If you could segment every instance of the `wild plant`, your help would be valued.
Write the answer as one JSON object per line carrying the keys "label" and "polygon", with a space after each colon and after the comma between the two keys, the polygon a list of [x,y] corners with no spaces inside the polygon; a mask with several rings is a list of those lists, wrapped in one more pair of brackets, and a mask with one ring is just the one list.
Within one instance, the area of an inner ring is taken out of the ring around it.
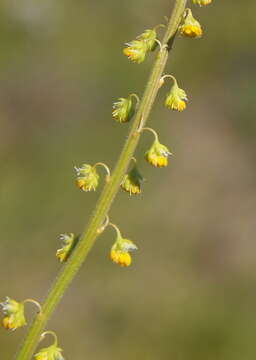
{"label": "wild plant", "polygon": [[[2,304],[4,316],[2,324],[7,329],[14,330],[26,325],[25,307],[29,303],[34,304],[38,310],[15,360],[30,360],[33,356],[37,360],[64,360],[62,349],[59,347],[56,333],[50,330],[44,331],[47,323],[73,279],[87,257],[97,238],[102,235],[107,227],[112,227],[116,233],[116,238],[109,252],[111,261],[122,267],[127,267],[131,265],[132,259],[131,253],[137,250],[137,245],[123,234],[117,225],[113,223],[110,214],[110,208],[120,188],[133,196],[141,194],[143,183],[143,177],[140,172],[139,165],[134,157],[135,150],[144,132],[150,132],[153,137],[153,142],[144,156],[146,161],[154,168],[160,168],[167,167],[171,153],[168,146],[162,144],[156,131],[145,126],[159,90],[164,84],[168,84],[169,90],[163,103],[169,110],[181,112],[186,109],[188,101],[187,93],[172,74],[163,74],[175,40],[178,35],[190,38],[199,38],[204,34],[199,21],[195,19],[190,8],[186,8],[188,0],[175,0],[174,8],[166,25],[161,24],[146,30],[134,40],[127,43],[123,52],[128,59],[136,64],[141,64],[150,53],[156,52],[155,59],[143,96],[140,98],[135,92],[125,97],[121,97],[114,103],[112,114],[114,120],[121,124],[132,122],[128,136],[115,167],[112,172],[106,164],[99,162],[92,164],[83,164],[75,169],[76,176],[75,183],[80,190],[85,192],[96,191],[100,180],[101,168],[106,174],[104,179],[105,185],[87,226],[80,236],[70,233],[65,233],[60,236],[62,247],[57,250],[56,257],[63,265],[46,298],[42,304],[32,299],[17,301],[8,297]],[[53,345],[35,351],[38,345],[47,335],[53,337]],[[192,0],[193,4],[201,6],[210,4],[213,0]],[[157,39],[160,28],[164,28],[165,32],[162,40]]]}

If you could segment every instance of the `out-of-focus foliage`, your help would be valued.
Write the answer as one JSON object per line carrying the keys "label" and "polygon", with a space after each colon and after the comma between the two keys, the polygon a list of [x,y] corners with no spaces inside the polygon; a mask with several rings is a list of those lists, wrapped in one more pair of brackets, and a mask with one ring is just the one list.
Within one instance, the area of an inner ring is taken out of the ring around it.
{"label": "out-of-focus foliage", "polygon": [[[127,359],[228,360],[253,359],[256,354],[255,340],[256,320],[255,309],[256,253],[255,230],[256,192],[255,159],[256,116],[255,97],[255,39],[256,35],[255,18],[256,5],[254,1],[217,0],[205,8],[194,7],[193,13],[203,26],[204,36],[199,40],[178,38],[167,69],[176,76],[181,86],[186,88],[190,100],[187,110],[180,114],[169,111],[163,105],[167,88],[162,88],[148,123],[161,134],[161,141],[175,153],[166,169],[153,169],[142,158],[153,140],[146,132],[136,154],[144,178],[143,191],[137,198],[120,191],[110,215],[112,219],[139,246],[130,268],[121,269],[110,262],[109,251],[115,236],[110,228],[101,236],[75,281],[67,293],[48,326],[57,332],[67,359]],[[169,14],[173,1],[133,0],[126,1],[2,0],[0,7],[0,148],[1,174],[0,178],[1,280],[1,299],[7,295],[19,299],[30,297],[42,299],[60,266],[55,257],[59,233],[79,233],[88,219],[100,192],[82,193],[75,185],[74,165],[103,161],[113,166],[124,142],[129,125],[116,123],[111,116],[111,105],[118,97],[126,97],[132,92],[142,93],[152,62],[152,55],[141,65],[131,64],[122,53],[123,43],[133,39],[144,30],[164,21],[163,16]],[[11,360],[24,331],[20,329],[11,334],[0,328],[1,360]]]}

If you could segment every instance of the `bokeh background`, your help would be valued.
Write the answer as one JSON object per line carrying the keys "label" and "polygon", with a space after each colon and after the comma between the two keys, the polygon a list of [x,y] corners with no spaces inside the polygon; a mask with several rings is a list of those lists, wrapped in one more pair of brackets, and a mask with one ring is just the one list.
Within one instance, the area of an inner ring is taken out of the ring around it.
{"label": "bokeh background", "polygon": [[[134,197],[120,191],[111,211],[111,219],[119,225],[125,235],[135,241],[139,249],[130,268],[123,270],[109,261],[109,250],[114,240],[114,233],[110,228],[102,235],[52,318],[49,327],[57,332],[66,359],[103,359],[248,360],[256,357],[256,251],[255,228],[256,194],[255,155],[256,120],[255,89],[256,37],[255,16],[256,6],[254,1],[217,1],[205,8],[194,7],[194,14],[202,23],[205,33],[201,40],[177,39],[166,72],[172,72],[189,95],[189,108],[180,114],[169,111],[162,106],[168,85],[161,89],[148,124],[159,132],[161,141],[172,149],[174,155],[168,169],[154,169],[144,161],[143,155],[152,141],[151,135],[145,133],[136,154],[141,171],[146,179],[141,197]],[[82,193],[74,185],[74,165],[103,161],[113,168],[130,126],[117,124],[111,117],[111,105],[117,98],[133,92],[142,94],[154,57],[150,55],[142,65],[131,64],[122,54],[123,43],[134,38],[145,29],[165,21],[164,16],[169,15],[174,1],[158,0],[101,1],[35,0],[2,0],[0,7],[0,145],[1,171],[0,182],[1,280],[0,295],[2,300],[7,295],[19,300],[27,298],[43,299],[51,282],[60,267],[55,257],[56,248],[60,247],[59,234],[65,232],[80,233],[88,219],[100,193]],[[24,328],[10,334],[0,327],[0,346],[1,360],[11,360],[24,334]],[[34,309],[28,305],[27,316],[31,318]]]}

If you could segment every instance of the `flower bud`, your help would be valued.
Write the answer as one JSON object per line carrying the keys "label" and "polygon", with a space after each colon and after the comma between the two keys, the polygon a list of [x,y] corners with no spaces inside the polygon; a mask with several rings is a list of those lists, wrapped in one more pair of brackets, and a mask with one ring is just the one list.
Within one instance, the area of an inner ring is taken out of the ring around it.
{"label": "flower bud", "polygon": [[77,243],[78,239],[73,233],[68,233],[70,234],[62,234],[61,233],[60,238],[63,242],[63,247],[57,250],[56,255],[56,256],[59,260],[61,263],[67,261]]}
{"label": "flower bud", "polygon": [[127,192],[131,193],[130,194],[130,195],[134,194],[140,194],[141,192],[141,184],[143,180],[143,178],[139,172],[137,167],[136,164],[135,164],[128,174],[125,175],[123,180],[121,184],[121,188]]}
{"label": "flower bud", "polygon": [[142,34],[137,37],[138,40],[141,40],[145,42],[147,46],[147,50],[150,51],[154,51],[157,46],[157,42],[156,41],[157,37],[156,30],[154,29],[146,29]]}
{"label": "flower bud", "polygon": [[120,232],[118,231],[116,242],[114,244],[111,249],[110,257],[113,262],[118,264],[123,267],[127,267],[131,264],[132,260],[131,255],[128,253],[135,250],[137,250],[137,246],[130,240],[126,239],[122,237]]}
{"label": "flower bud", "polygon": [[131,96],[127,97],[129,98],[119,98],[117,102],[113,104],[113,109],[112,114],[114,119],[119,122],[122,123],[129,122],[129,121],[132,117],[134,114],[134,108]]}
{"label": "flower bud", "polygon": [[81,168],[75,168],[75,169],[77,173],[76,183],[79,188],[85,192],[93,190],[95,191],[98,185],[99,181],[99,176],[97,172],[95,167],[87,164],[83,164]]}
{"label": "flower bud", "polygon": [[7,297],[5,302],[1,304],[3,311],[3,312],[5,316],[3,320],[3,326],[7,329],[15,330],[16,329],[20,327],[22,327],[26,325],[26,321],[24,313],[24,303],[20,303],[14,300]]}
{"label": "flower bud", "polygon": [[179,112],[183,111],[186,107],[186,105],[185,101],[188,101],[187,96],[184,90],[178,87],[177,82],[175,81],[170,91],[167,95],[165,102],[165,106],[170,109],[179,111]]}
{"label": "flower bud", "polygon": [[202,35],[202,29],[200,23],[193,17],[192,12],[190,9],[187,9],[188,12],[183,24],[183,25],[180,26],[180,33],[184,36],[194,38],[200,38]]}
{"label": "flower bud", "polygon": [[196,4],[201,5],[199,6],[204,6],[212,3],[212,0],[193,0],[193,3]]}
{"label": "flower bud", "polygon": [[62,349],[56,346],[56,344],[54,344],[46,348],[43,348],[34,356],[35,360],[64,360],[64,359],[61,353],[62,353]]}
{"label": "flower bud", "polygon": [[156,140],[155,140],[150,149],[146,152],[145,157],[148,162],[155,167],[166,167],[168,164],[168,156],[171,155],[171,154],[168,148],[164,145],[158,142],[160,141]]}
{"label": "flower bud", "polygon": [[146,54],[148,50],[148,46],[145,41],[139,40],[134,40],[129,43],[126,44],[127,46],[123,51],[124,54],[132,61],[139,64],[143,62],[145,59]]}

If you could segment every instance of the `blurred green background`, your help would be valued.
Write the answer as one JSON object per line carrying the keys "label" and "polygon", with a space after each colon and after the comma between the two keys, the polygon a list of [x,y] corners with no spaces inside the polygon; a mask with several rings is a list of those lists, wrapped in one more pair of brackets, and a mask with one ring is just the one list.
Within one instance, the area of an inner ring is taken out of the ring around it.
{"label": "blurred green background", "polygon": [[[123,270],[109,261],[109,250],[114,240],[114,233],[110,228],[100,237],[83,267],[52,318],[48,328],[56,331],[66,359],[103,359],[248,360],[256,357],[256,252],[255,229],[256,191],[255,159],[256,113],[255,91],[256,35],[255,17],[256,5],[254,1],[215,0],[212,5],[204,8],[194,7],[194,14],[203,25],[205,32],[203,39],[193,40],[178,37],[166,71],[174,74],[190,98],[188,109],[180,114],[164,109],[163,103],[168,84],[161,89],[148,124],[159,131],[161,142],[169,146],[175,155],[167,169],[154,169],[144,161],[143,155],[152,142],[151,135],[145,133],[136,154],[145,181],[142,195],[136,198],[120,191],[111,211],[112,221],[119,224],[124,235],[132,239],[139,247],[130,268]],[[131,64],[122,54],[123,43],[133,39],[145,29],[164,21],[164,16],[169,15],[174,1],[158,0],[101,1],[35,0],[2,0],[0,7],[0,140],[1,174],[0,178],[1,282],[0,295],[2,300],[7,295],[19,300],[27,298],[43,299],[51,282],[60,267],[55,257],[56,249],[60,247],[59,234],[65,232],[80,233],[88,219],[100,193],[82,193],[74,185],[74,165],[103,161],[113,167],[127,134],[129,125],[121,126],[111,119],[111,106],[116,99],[132,92],[142,94],[154,57],[150,55],[142,65]],[[11,334],[0,328],[1,360],[11,360],[26,330],[20,329]],[[34,309],[28,305],[27,316],[31,318]]]}

